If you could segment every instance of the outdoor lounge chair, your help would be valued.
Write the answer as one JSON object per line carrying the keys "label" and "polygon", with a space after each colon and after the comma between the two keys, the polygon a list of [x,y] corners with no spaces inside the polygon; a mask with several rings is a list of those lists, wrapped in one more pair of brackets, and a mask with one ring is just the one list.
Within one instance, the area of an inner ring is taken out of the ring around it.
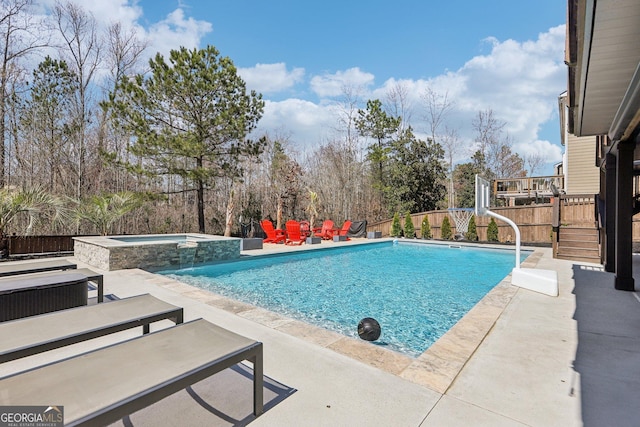
{"label": "outdoor lounge chair", "polygon": [[87,305],[88,301],[88,280],[86,275],[70,270],[53,274],[34,274],[6,277],[0,278],[0,322],[36,315],[69,308]]}
{"label": "outdoor lounge chair", "polygon": [[301,231],[301,227],[299,221],[291,220],[286,222],[285,226],[286,228],[287,236],[285,244],[290,245],[300,245],[305,242],[305,237],[302,236]]}
{"label": "outdoor lounge chair", "polygon": [[300,221],[300,228],[301,236],[304,238],[309,237],[311,233],[310,223],[307,221]]}
{"label": "outdoor lounge chair", "polygon": [[60,270],[76,269],[77,265],[64,259],[57,259],[55,260],[50,260],[34,262],[28,262],[12,263],[4,265],[0,265],[0,277],[11,276],[34,273],[41,272]]}
{"label": "outdoor lounge chair", "polygon": [[97,291],[97,302],[100,303],[104,301],[104,276],[101,274],[87,268],[81,268],[79,269],[55,271],[49,270],[43,272],[31,273],[27,275],[22,274],[16,277],[12,276],[8,277],[0,277],[0,286],[4,281],[11,280],[15,280],[15,279],[27,281],[33,278],[33,279],[47,277],[63,276],[69,273],[85,275],[88,282],[93,282]]}
{"label": "outdoor lounge chair", "polygon": [[178,325],[36,368],[14,374],[0,379],[0,405],[8,406],[34,405],[34,402],[64,406],[64,425],[108,425],[227,368],[248,359],[254,366],[253,385],[254,415],[259,416],[263,411],[263,350],[262,343],[241,336],[201,319]]}
{"label": "outdoor lounge chair", "polygon": [[0,362],[5,362],[106,335],[141,326],[144,334],[149,333],[149,323],[171,318],[176,324],[183,322],[183,309],[158,299],[147,293],[103,304],[74,308],[0,323]]}
{"label": "outdoor lounge chair", "polygon": [[332,233],[334,226],[334,222],[331,220],[325,220],[321,228],[313,228],[314,236],[319,237],[320,237],[325,240],[329,240],[332,239]]}
{"label": "outdoor lounge chair", "polygon": [[262,228],[267,236],[263,241],[265,243],[276,243],[285,242],[286,236],[283,230],[275,229],[271,221],[266,219],[260,222]]}
{"label": "outdoor lounge chair", "polygon": [[342,236],[346,237],[342,240],[350,240],[350,239],[347,235],[351,226],[352,222],[353,221],[347,220],[346,220],[340,229],[333,229],[331,233],[332,233],[332,237],[337,236]]}

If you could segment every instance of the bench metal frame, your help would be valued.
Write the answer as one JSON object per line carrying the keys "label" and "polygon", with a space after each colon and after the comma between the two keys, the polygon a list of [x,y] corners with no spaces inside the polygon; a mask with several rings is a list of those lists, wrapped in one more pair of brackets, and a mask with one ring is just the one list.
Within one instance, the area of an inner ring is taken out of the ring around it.
{"label": "bench metal frame", "polygon": [[34,262],[23,262],[7,264],[0,266],[0,277],[14,276],[26,274],[60,270],[77,269],[77,264],[68,261],[64,259],[59,260],[54,260]]}
{"label": "bench metal frame", "polygon": [[[123,310],[119,319],[106,319],[104,324],[91,329],[76,331],[62,331],[56,336],[49,335],[47,340],[43,341],[40,340],[25,344],[18,348],[3,348],[3,342],[0,342],[0,363],[6,362],[107,335],[142,326],[144,335],[150,332],[150,323],[168,319],[172,320],[177,324],[182,323],[184,318],[183,309],[160,300],[148,294],[145,294],[107,303],[115,305],[106,308],[111,309],[125,302],[135,301],[140,307],[140,311],[132,310],[130,305],[127,310]],[[9,334],[20,333],[20,329],[37,327],[39,323],[51,322],[53,318],[59,321],[68,319],[68,322],[80,322],[88,316],[100,316],[102,320],[105,307],[101,305],[85,306],[42,314],[0,323],[0,338],[4,333]],[[161,302],[164,308],[151,312],[145,309],[149,304]]]}
{"label": "bench metal frame", "polygon": [[[263,413],[263,344],[210,323],[202,319],[198,319],[102,348],[38,367],[0,379],[0,401],[0,405],[25,405],[30,401],[51,402],[65,406],[65,426],[85,426],[108,425],[238,363],[247,360],[253,364],[253,410],[256,417]],[[108,368],[109,363],[117,366],[112,375],[104,375],[102,369]],[[130,383],[133,390],[128,391],[119,385],[124,381]],[[81,400],[87,395],[87,405]],[[101,406],[100,401],[110,402]]]}

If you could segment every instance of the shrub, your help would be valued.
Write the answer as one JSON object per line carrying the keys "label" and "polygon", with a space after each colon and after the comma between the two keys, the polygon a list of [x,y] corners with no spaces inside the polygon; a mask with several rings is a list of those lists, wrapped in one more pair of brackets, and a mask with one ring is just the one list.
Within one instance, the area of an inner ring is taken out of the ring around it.
{"label": "shrub", "polygon": [[396,212],[394,215],[392,222],[390,234],[391,237],[398,237],[402,235],[402,231],[400,221],[399,214]]}
{"label": "shrub", "polygon": [[412,218],[409,212],[407,212],[405,218],[404,236],[408,238],[414,238],[415,236],[415,228],[412,221]]}
{"label": "shrub", "polygon": [[499,241],[498,236],[498,226],[494,219],[495,218],[491,218],[487,228],[487,240],[491,242],[497,242]]}
{"label": "shrub", "polygon": [[442,222],[441,227],[441,238],[445,240],[450,240],[452,237],[452,233],[450,221],[448,216],[445,216]]}
{"label": "shrub", "polygon": [[421,237],[424,239],[431,239],[432,237],[432,233],[428,217],[429,216],[425,214],[421,224]]}
{"label": "shrub", "polygon": [[477,241],[478,239],[477,230],[475,220],[475,215],[472,215],[469,221],[468,228],[468,230],[465,236],[467,240],[472,241]]}

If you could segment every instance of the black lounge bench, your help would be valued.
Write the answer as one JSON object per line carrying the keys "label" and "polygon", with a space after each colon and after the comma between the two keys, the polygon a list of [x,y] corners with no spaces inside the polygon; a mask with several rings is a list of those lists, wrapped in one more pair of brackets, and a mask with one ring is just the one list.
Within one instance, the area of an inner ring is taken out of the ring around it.
{"label": "black lounge bench", "polygon": [[69,270],[55,274],[34,274],[5,277],[0,278],[0,322],[36,315],[69,308],[87,305],[88,291],[88,281],[86,275]]}
{"label": "black lounge bench", "polygon": [[24,357],[106,335],[141,326],[145,334],[149,332],[150,323],[170,318],[177,324],[183,322],[183,309],[158,299],[148,294],[144,294],[104,304],[74,308],[16,320],[0,323],[0,363]]}
{"label": "black lounge bench", "polygon": [[13,263],[0,265],[0,277],[13,276],[32,273],[36,273],[50,271],[76,269],[78,265],[63,259],[58,260],[51,260],[32,262],[31,261],[27,262]]}
{"label": "black lounge bench", "polygon": [[104,276],[88,268],[76,268],[72,270],[64,270],[58,271],[50,270],[43,272],[34,272],[27,274],[21,274],[17,276],[0,277],[0,286],[3,281],[12,280],[20,280],[27,281],[32,278],[53,277],[63,276],[70,273],[85,275],[88,282],[93,282],[97,289],[97,302],[100,303],[104,301]]}
{"label": "black lounge bench", "polygon": [[29,370],[0,379],[0,405],[32,405],[36,402],[53,402],[64,407],[64,422],[66,426],[89,425],[107,425],[158,401],[214,374],[245,360],[250,361],[254,366],[253,393],[255,417],[263,413],[263,356],[262,343],[244,337],[200,319],[148,334],[120,343]]}

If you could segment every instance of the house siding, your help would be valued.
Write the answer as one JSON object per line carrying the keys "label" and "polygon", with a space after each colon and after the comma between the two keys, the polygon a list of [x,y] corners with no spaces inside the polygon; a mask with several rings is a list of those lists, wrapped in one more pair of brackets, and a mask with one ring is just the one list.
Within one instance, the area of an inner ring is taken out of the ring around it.
{"label": "house siding", "polygon": [[566,137],[566,153],[567,157],[565,187],[566,194],[594,194],[599,192],[599,170],[596,166],[595,156],[596,156],[596,136],[581,137],[577,137],[569,133]]}

